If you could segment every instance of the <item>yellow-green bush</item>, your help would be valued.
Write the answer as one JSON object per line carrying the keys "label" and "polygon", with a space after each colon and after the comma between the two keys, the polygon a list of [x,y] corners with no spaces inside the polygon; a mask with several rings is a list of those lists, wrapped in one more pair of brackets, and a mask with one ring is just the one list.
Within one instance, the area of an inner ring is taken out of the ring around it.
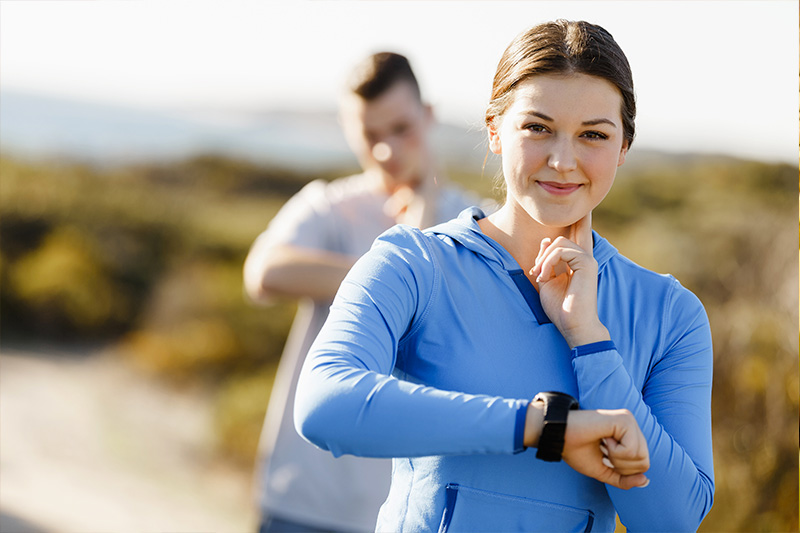
{"label": "yellow-green bush", "polygon": [[8,276],[8,289],[20,301],[27,314],[34,316],[39,326],[45,329],[72,329],[79,333],[103,326],[117,325],[127,314],[128,302],[116,293],[113,281],[103,267],[93,246],[75,227],[56,227],[43,241],[39,247],[22,256],[10,266]]}

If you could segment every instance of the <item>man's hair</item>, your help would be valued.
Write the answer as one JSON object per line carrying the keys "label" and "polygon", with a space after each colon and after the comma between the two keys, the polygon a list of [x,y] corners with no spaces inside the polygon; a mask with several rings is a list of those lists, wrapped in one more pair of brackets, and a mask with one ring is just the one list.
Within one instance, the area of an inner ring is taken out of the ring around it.
{"label": "man's hair", "polygon": [[355,67],[346,81],[346,89],[367,101],[373,100],[379,97],[396,83],[402,81],[409,82],[418,98],[421,100],[419,85],[408,60],[405,56],[391,52],[380,52],[368,56]]}

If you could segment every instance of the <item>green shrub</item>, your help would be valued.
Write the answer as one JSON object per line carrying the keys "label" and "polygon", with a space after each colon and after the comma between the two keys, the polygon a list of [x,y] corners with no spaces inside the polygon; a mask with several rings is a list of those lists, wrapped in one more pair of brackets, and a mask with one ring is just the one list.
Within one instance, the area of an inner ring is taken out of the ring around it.
{"label": "green shrub", "polygon": [[113,279],[103,267],[96,248],[74,227],[61,227],[48,234],[39,247],[24,255],[9,266],[7,290],[13,293],[26,314],[45,332],[68,333],[72,336],[92,335],[107,328],[118,329],[128,315],[130,303],[119,295],[115,289]]}

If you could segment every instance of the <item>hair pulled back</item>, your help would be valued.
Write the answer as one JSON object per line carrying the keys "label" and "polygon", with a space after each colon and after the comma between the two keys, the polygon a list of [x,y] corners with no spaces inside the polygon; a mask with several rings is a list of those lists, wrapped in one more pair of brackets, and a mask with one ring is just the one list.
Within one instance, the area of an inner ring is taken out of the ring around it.
{"label": "hair pulled back", "polygon": [[538,74],[585,74],[603,78],[617,87],[622,97],[621,114],[625,139],[629,147],[634,138],[636,106],[632,75],[628,60],[610,33],[600,26],[583,21],[569,21],[560,19],[535,26],[517,36],[506,49],[499,62],[493,82],[492,91],[485,118],[487,126],[491,126],[495,118],[501,116],[513,102],[515,90],[519,83]]}

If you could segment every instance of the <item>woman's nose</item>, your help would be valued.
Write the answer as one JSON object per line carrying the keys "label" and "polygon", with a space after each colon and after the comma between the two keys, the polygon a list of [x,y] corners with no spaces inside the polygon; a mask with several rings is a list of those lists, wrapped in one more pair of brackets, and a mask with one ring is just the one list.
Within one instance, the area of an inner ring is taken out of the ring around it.
{"label": "woman's nose", "polygon": [[574,148],[569,139],[562,138],[553,143],[551,152],[548,158],[548,166],[560,173],[565,173],[577,169],[577,160],[575,156]]}

